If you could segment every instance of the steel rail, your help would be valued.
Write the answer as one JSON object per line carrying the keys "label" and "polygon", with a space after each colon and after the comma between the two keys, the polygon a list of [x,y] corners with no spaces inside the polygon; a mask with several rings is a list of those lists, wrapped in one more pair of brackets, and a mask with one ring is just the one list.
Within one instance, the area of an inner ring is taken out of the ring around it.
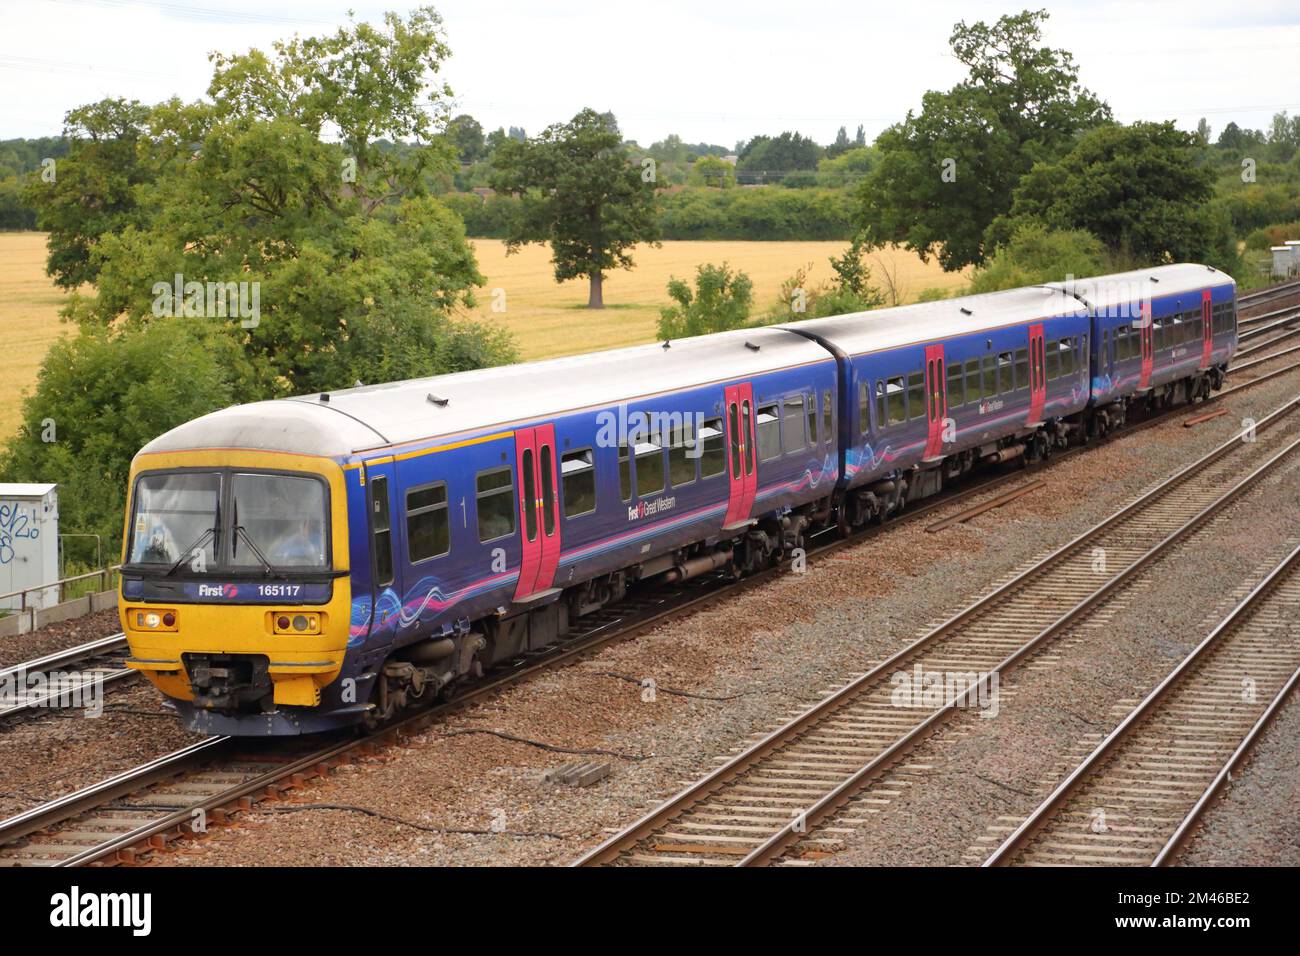
{"label": "steel rail", "polygon": [[[1224,643],[1225,635],[1231,636],[1238,624],[1253,615],[1280,581],[1286,579],[1300,564],[1300,547],[1296,547],[1167,675],[1147,695],[984,861],[984,867],[1008,865],[1051,821],[1053,817],[1092,775],[1097,772],[1122,743],[1128,741],[1144,719],[1170,698],[1171,693],[1193,669]],[[1152,865],[1162,865],[1170,859],[1204,809],[1286,698],[1300,673],[1296,671],[1273,699],[1212,782],[1153,860]]]}
{"label": "steel rail", "polygon": [[[829,695],[651,811],[574,862],[575,867],[609,863],[725,786],[738,776],[873,685],[879,678],[910,660],[1032,580],[1037,579],[1113,527],[1140,512],[1242,445],[1252,429],[1245,429],[1198,460],[1191,463],[1098,524],[1084,532],[831,695]],[[934,716],[923,723],[755,849],[742,862],[764,863],[796,838],[799,828],[810,828],[855,790],[881,765],[932,725]],[[1229,497],[1256,480],[1300,446],[1300,439],[1249,476],[1167,539],[1057,621],[1072,620],[1115,588],[1128,574],[1148,564],[1164,548],[1189,533],[1229,501]],[[1256,430],[1271,427],[1300,406],[1300,396],[1277,408],[1258,423]],[[1024,646],[1003,664],[1017,661],[1028,650]],[[981,690],[987,675],[965,695]],[[1031,642],[1031,647],[1046,637],[1050,627]]]}

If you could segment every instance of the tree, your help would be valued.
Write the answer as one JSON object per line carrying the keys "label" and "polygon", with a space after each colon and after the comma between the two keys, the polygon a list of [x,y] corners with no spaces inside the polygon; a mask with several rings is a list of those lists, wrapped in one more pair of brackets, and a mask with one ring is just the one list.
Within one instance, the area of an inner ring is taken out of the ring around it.
{"label": "tree", "polygon": [[120,231],[131,225],[142,225],[148,214],[139,204],[137,186],[152,181],[156,174],[147,126],[150,110],[135,100],[107,99],[72,110],[65,116],[64,135],[70,142],[69,154],[55,163],[52,177],[31,175],[24,193],[25,201],[37,210],[40,227],[48,231],[47,247],[49,251],[46,270],[60,288],[73,289],[96,279],[98,268],[91,254],[102,236]]}
{"label": "tree", "polygon": [[1010,214],[990,227],[989,243],[996,245],[1008,238],[1022,222],[1035,221],[1055,230],[1084,230],[1099,238],[1112,251],[1136,258],[1140,263],[1153,264],[1175,261],[1202,261],[1230,270],[1237,265],[1230,231],[1220,212],[1209,205],[1214,193],[1214,171],[1198,163],[1197,136],[1177,129],[1171,122],[1159,123],[1138,122],[1130,126],[1107,126],[1089,132],[1058,162],[1037,164],[1016,189]]}
{"label": "tree", "polygon": [[787,131],[776,137],[761,135],[750,140],[740,152],[737,164],[738,179],[748,183],[769,182],[779,182],[788,174],[797,170],[815,170],[823,152],[822,148],[811,139],[796,132]]}
{"label": "tree", "polygon": [[634,166],[610,115],[584,109],[568,123],[551,125],[534,139],[503,142],[494,157],[493,188],[522,197],[518,216],[511,222],[506,242],[509,253],[530,242],[550,243],[556,281],[586,276],[589,281],[588,308],[603,309],[603,279],[608,270],[633,266],[632,251],[638,242],[658,243],[655,192],[659,185],[646,167]]}
{"label": "tree", "polygon": [[873,147],[853,147],[831,158],[829,154],[818,163],[817,179],[823,184],[829,187],[842,187],[854,185],[860,182],[873,170],[880,160],[880,152]]}
{"label": "tree", "polygon": [[853,142],[848,138],[846,127],[842,126],[838,129],[836,137],[832,144],[825,149],[825,158],[833,158],[838,156],[853,148]]}
{"label": "tree", "polygon": [[456,153],[458,161],[463,164],[470,164],[483,157],[486,153],[487,148],[481,124],[468,114],[461,114],[449,120],[446,130],[446,136]]}
{"label": "tree", "polygon": [[735,185],[735,167],[725,160],[715,156],[705,156],[696,161],[692,166],[689,180],[691,184],[720,188],[729,188]]}
{"label": "tree", "polygon": [[1211,142],[1212,130],[1208,121],[1205,117],[1201,117],[1198,122],[1197,127],[1196,134],[1199,141],[1202,146],[1209,146]]}
{"label": "tree", "polygon": [[659,337],[665,341],[741,328],[747,324],[752,306],[752,282],[745,272],[731,270],[725,262],[720,265],[702,264],[697,268],[694,292],[684,280],[673,277],[668,285],[668,294],[678,304],[662,309],[658,329]]}
{"label": "tree", "polygon": [[[404,20],[389,14],[382,29],[359,23],[325,37],[275,43],[273,57],[258,51],[235,57],[218,56],[207,103],[161,103],[150,115],[160,171],[156,182],[140,187],[141,200],[153,213],[146,223],[101,236],[92,260],[98,269],[95,297],[72,296],[66,312],[84,325],[141,327],[179,310],[168,290],[178,274],[187,282],[237,287],[248,305],[257,294],[256,316],[199,308],[198,315],[215,323],[239,345],[251,363],[258,398],[349,386],[359,377],[348,364],[359,352],[348,344],[372,323],[383,330],[400,321],[420,340],[457,333],[448,316],[473,302],[473,288],[483,282],[459,218],[425,192],[425,174],[450,165],[450,150],[438,135],[434,118],[444,112],[436,87],[432,103],[421,102],[447,53],[436,13],[421,8]],[[406,375],[442,372],[438,350],[399,367]],[[488,361],[511,357],[484,344]]]}
{"label": "tree", "polygon": [[1037,160],[1052,160],[1067,151],[1078,133],[1110,120],[1110,109],[1081,85],[1070,53],[1042,46],[1042,23],[1048,18],[1045,10],[1001,17],[994,25],[957,23],[949,41],[954,54],[969,70],[968,78],[947,92],[928,91],[923,97],[921,111],[884,130],[875,142],[882,159],[859,190],[861,226],[871,246],[902,242],[925,259],[934,254],[949,271],[984,260],[984,235],[990,223],[1009,208],[1012,189]]}

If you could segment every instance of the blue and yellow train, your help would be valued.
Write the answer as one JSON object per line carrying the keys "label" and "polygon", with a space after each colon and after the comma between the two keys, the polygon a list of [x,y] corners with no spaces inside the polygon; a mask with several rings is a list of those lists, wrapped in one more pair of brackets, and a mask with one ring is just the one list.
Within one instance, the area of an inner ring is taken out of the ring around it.
{"label": "blue and yellow train", "polygon": [[621,599],[630,586],[718,572],[742,575],[780,561],[816,530],[882,520],[982,464],[1031,460],[1123,425],[1132,405],[1193,401],[1220,387],[1236,343],[1236,292],[1232,278],[1207,266],[1180,264],[1071,284],[1054,284],[565,358],[233,407],[184,424],[149,443],[132,462],[119,609],[135,667],[171,699],[188,727],[202,732],[285,736],[386,720],[501,662],[561,640],[579,619]]}

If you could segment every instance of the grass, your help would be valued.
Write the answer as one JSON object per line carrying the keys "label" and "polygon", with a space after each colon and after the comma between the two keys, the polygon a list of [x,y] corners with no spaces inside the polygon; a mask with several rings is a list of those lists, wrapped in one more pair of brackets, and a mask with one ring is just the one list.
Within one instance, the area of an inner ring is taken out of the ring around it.
{"label": "grass", "polygon": [[[480,268],[489,281],[479,293],[475,317],[503,324],[515,337],[522,359],[538,359],[654,341],[660,308],[669,302],[665,288],[672,275],[692,281],[698,264],[726,262],[748,274],[754,283],[755,311],[766,311],[775,302],[782,282],[799,268],[810,266],[809,282],[819,284],[832,276],[827,258],[843,251],[846,242],[665,242],[661,248],[640,248],[634,253],[635,269],[611,273],[604,282],[605,310],[585,310],[588,292],[586,280],[555,283],[548,246],[532,245],[508,257],[502,241],[473,240]],[[44,233],[0,233],[0,336],[4,337],[0,380],[0,440],[14,432],[21,419],[21,397],[34,386],[41,362],[53,338],[72,332],[57,316],[65,295],[46,277]],[[868,257],[877,284],[886,269],[893,274],[906,301],[930,286],[949,289],[967,282],[966,275],[944,273],[935,263],[925,264],[909,252],[890,249]],[[504,303],[504,311],[493,311],[494,303]]]}
{"label": "grass", "polygon": [[[744,242],[676,241],[663,243],[662,248],[641,248],[634,253],[635,269],[610,273],[604,281],[605,310],[586,311],[588,288],[586,279],[555,283],[548,246],[532,245],[509,257],[501,240],[473,240],[480,268],[489,281],[479,295],[478,318],[501,323],[513,334],[524,359],[545,358],[654,341],[660,308],[670,303],[665,289],[672,275],[692,283],[697,265],[722,262],[747,273],[754,282],[755,312],[766,311],[779,296],[781,283],[801,267],[810,266],[808,281],[817,285],[833,276],[827,259],[845,249],[845,242]],[[889,249],[867,257],[877,285],[885,268],[895,275],[906,302],[928,287],[954,288],[969,281],[965,274],[944,273],[936,263],[925,264],[906,250]],[[494,300],[495,289],[503,290],[505,311],[493,311]]]}

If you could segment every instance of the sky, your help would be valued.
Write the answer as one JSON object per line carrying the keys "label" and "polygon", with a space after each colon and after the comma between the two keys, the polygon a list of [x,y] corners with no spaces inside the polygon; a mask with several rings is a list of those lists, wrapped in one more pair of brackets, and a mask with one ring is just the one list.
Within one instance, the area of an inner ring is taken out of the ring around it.
{"label": "sky", "polygon": [[[1019,0],[913,0],[907,3],[866,0],[442,0],[433,4],[442,14],[452,55],[442,74],[455,93],[455,112],[470,112],[488,129],[514,125],[533,133],[588,106],[615,112],[625,136],[646,145],[669,134],[729,146],[757,134],[795,130],[828,144],[840,126],[865,126],[868,139],[918,106],[926,89],[948,89],[964,75],[947,46],[952,26],[1040,5],[1048,7],[1047,42],[1073,52],[1084,84],[1108,102],[1121,121],[1172,119],[1188,130],[1204,115],[1216,134],[1228,121],[1263,129],[1280,109],[1300,113],[1300,0],[1257,0],[1242,8],[1216,0],[1130,2]],[[240,52],[289,36],[327,33],[346,22],[350,7],[358,20],[379,21],[385,9],[407,12],[416,1],[305,0],[0,0],[0,139],[58,134],[68,109],[111,95],[154,103],[174,95],[190,101],[202,97],[211,74],[209,51]]]}

